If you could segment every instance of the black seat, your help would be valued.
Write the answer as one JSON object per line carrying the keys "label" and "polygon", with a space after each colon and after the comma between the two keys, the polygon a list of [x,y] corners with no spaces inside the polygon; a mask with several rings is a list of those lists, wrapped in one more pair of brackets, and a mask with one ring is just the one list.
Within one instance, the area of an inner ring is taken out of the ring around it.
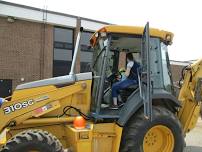
{"label": "black seat", "polygon": [[138,88],[138,85],[136,84],[132,85],[129,86],[129,87],[122,89],[119,90],[120,94],[122,92],[128,91],[132,91],[132,92]]}
{"label": "black seat", "polygon": [[128,97],[138,88],[138,85],[136,84],[134,85],[132,85],[126,88],[122,89],[119,90],[119,94],[121,97],[122,102],[126,102]]}

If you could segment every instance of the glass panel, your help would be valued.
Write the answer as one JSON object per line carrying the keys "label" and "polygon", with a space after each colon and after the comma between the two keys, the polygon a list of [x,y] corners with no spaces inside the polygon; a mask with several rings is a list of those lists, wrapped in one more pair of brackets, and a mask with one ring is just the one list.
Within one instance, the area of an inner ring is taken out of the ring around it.
{"label": "glass panel", "polygon": [[85,52],[81,51],[81,56],[80,61],[82,62],[86,62],[91,63],[92,62],[92,58],[93,54],[92,52]]}
{"label": "glass panel", "polygon": [[150,38],[150,64],[153,65],[149,68],[151,68],[151,81],[153,81],[153,88],[163,88],[163,74],[161,66],[161,57],[160,52],[161,54],[160,49],[161,49],[160,46],[160,40],[157,38]]}
{"label": "glass panel", "polygon": [[83,73],[83,72],[87,72],[91,71],[91,68],[90,68],[92,64],[92,61],[91,63],[93,54],[92,52],[87,52],[81,51],[80,66],[80,72]]}
{"label": "glass panel", "polygon": [[[115,51],[109,51],[107,58],[107,64],[106,71],[105,72],[107,77],[111,75],[112,73],[117,72],[117,69],[118,64],[115,64],[115,58],[116,60],[115,55]],[[116,51],[117,53],[118,55],[118,51]],[[114,70],[115,68],[116,70],[116,71]]]}
{"label": "glass panel", "polygon": [[55,48],[54,51],[54,60],[71,61],[72,61],[72,50],[58,49]]}
{"label": "glass panel", "polygon": [[171,78],[169,73],[170,73],[169,69],[168,60],[169,62],[167,54],[168,53],[167,50],[167,46],[163,43],[161,43],[161,50],[162,56],[162,60],[163,74],[164,86],[167,91],[171,92]]}
{"label": "glass panel", "polygon": [[104,41],[103,39],[99,39],[97,44],[94,48],[93,57],[94,55],[93,68],[93,72],[94,76],[93,85],[92,99],[91,106],[91,111],[95,112],[96,108],[97,100],[96,102],[99,89],[101,77],[103,65],[104,55],[104,53],[106,49],[104,47]]}
{"label": "glass panel", "polygon": [[54,42],[54,48],[63,49],[67,49],[72,50],[73,48],[73,44],[72,43],[60,42]]}
{"label": "glass panel", "polygon": [[81,46],[80,61],[80,72],[88,72],[90,71],[90,67],[92,63],[92,59],[93,53],[91,50],[90,48],[89,50],[90,42],[91,41],[89,41],[92,35],[92,33],[90,32],[83,32],[81,36]]}
{"label": "glass panel", "polygon": [[81,45],[85,45],[89,46],[90,44],[90,39],[93,33],[89,32],[82,32],[81,39]]}
{"label": "glass panel", "polygon": [[53,64],[53,76],[61,76],[66,75],[69,73],[71,66],[73,51],[73,30],[71,29],[60,28],[56,27],[54,30],[54,47]]}
{"label": "glass panel", "polygon": [[54,65],[53,70],[53,77],[62,76],[64,75],[68,75],[70,71],[71,66],[71,62],[73,61],[66,61],[54,60],[53,65]]}
{"label": "glass panel", "polygon": [[61,42],[67,42],[72,43],[73,41],[73,30],[71,29],[59,28],[55,28],[54,33],[54,41]]}

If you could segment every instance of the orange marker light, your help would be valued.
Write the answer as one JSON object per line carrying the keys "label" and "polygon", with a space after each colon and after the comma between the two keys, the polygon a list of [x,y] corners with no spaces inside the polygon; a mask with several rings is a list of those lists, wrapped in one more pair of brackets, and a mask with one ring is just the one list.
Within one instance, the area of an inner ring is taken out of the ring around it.
{"label": "orange marker light", "polygon": [[86,126],[86,121],[82,116],[78,116],[74,119],[73,126],[74,124],[74,128],[79,129],[84,129]]}

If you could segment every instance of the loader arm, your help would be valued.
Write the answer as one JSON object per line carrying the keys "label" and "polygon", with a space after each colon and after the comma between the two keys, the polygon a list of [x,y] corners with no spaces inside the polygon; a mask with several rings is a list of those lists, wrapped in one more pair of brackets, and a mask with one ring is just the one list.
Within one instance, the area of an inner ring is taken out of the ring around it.
{"label": "loader arm", "polygon": [[11,101],[8,101],[3,104],[0,109],[0,116],[1,120],[0,125],[0,133],[4,128],[18,125],[22,123],[26,123],[26,120],[33,118],[33,119],[49,113],[56,110],[57,109],[61,108],[61,103],[62,105],[64,101],[68,106],[68,102],[71,102],[72,98],[70,97],[75,94],[84,90],[83,84],[88,83],[89,82],[85,82],[80,81],[82,82],[76,82],[75,84],[68,86],[60,88],[57,88],[53,85],[35,88],[20,90],[15,91],[12,97]]}
{"label": "loader arm", "polygon": [[183,129],[184,133],[186,133],[188,132],[195,127],[199,116],[200,111],[200,107],[202,100],[202,59],[201,59],[190,65],[186,67],[183,73],[184,73],[184,77],[183,84],[180,90],[179,96],[178,98],[182,105],[182,106],[179,111],[178,116],[181,122]]}

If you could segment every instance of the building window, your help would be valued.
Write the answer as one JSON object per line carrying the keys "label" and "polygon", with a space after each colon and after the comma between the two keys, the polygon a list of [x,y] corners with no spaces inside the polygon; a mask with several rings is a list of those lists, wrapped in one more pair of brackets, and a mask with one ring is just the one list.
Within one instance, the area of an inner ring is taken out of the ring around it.
{"label": "building window", "polygon": [[90,43],[90,39],[93,33],[89,32],[82,32],[81,39],[81,43],[80,41],[81,47],[80,63],[80,72],[89,72],[90,70],[89,66],[90,67],[91,66],[93,53],[91,50],[90,48],[89,50]]}
{"label": "building window", "polygon": [[53,75],[54,77],[59,76],[61,76],[69,74],[71,66],[73,53],[73,29],[69,29],[56,27],[54,29],[54,49],[53,66]]}

